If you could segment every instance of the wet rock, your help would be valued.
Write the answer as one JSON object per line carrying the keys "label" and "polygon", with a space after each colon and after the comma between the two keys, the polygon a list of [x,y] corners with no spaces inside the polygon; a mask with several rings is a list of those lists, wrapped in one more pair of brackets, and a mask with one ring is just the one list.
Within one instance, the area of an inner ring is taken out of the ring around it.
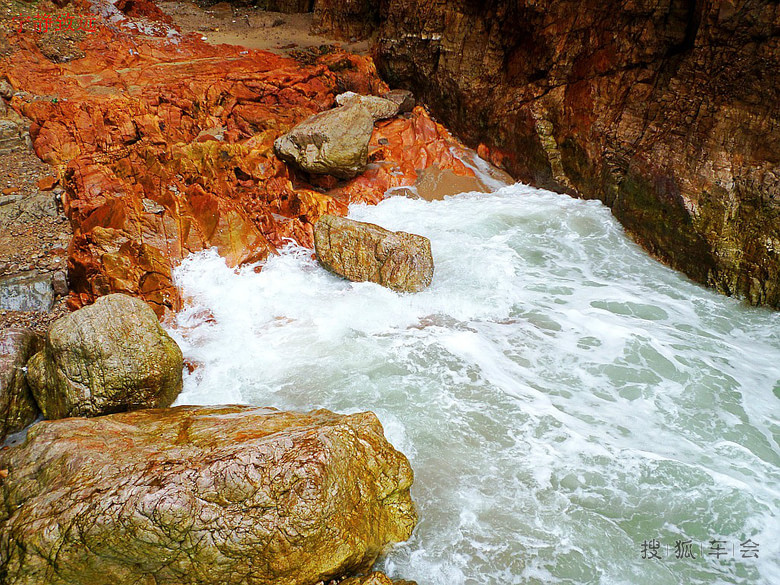
{"label": "wet rock", "polygon": [[0,309],[15,311],[36,311],[47,312],[52,308],[54,301],[54,291],[52,285],[51,274],[46,273],[42,274],[37,271],[33,270],[9,276],[0,277]]}
{"label": "wet rock", "polygon": [[376,96],[355,94],[354,92],[346,92],[336,96],[336,102],[342,106],[347,106],[360,105],[366,108],[375,120],[386,119],[396,116],[399,112],[399,104],[391,100]]}
{"label": "wet rock", "polygon": [[39,412],[37,405],[28,386],[24,367],[31,356],[42,348],[42,338],[29,330],[11,328],[0,330],[0,442],[4,441],[7,435],[18,432],[35,420]]}
{"label": "wet rock", "polygon": [[232,407],[181,407],[39,423],[31,428],[25,444],[0,453],[0,468],[9,471],[0,488],[0,574],[16,585],[128,585],[153,582],[159,585],[272,585],[310,585],[367,570],[386,545],[408,539],[417,520],[409,492],[414,477],[407,460],[384,439],[382,427],[372,412],[344,416],[321,410],[306,414],[281,412],[270,408]]}
{"label": "wet rock", "polygon": [[417,582],[406,580],[392,580],[383,573],[375,571],[367,575],[351,577],[339,583],[339,585],[417,585]]}
{"label": "wet rock", "polygon": [[413,93],[410,91],[402,89],[396,89],[385,93],[382,97],[397,104],[398,108],[398,113],[406,113],[411,111],[415,108],[416,102]]}
{"label": "wet rock", "polygon": [[376,225],[326,214],[315,225],[314,242],[318,261],[328,270],[355,282],[370,281],[400,292],[419,292],[431,284],[434,267],[429,240],[425,237],[404,232],[393,232]]}
{"label": "wet rock", "polygon": [[181,390],[183,361],[181,350],[159,324],[153,311],[143,301],[121,294],[113,294],[98,299],[96,303],[69,314],[53,323],[46,336],[44,348],[28,362],[28,378],[36,400],[47,420],[73,416],[93,416],[143,408],[169,406]]}
{"label": "wet rock", "polygon": [[363,172],[367,163],[369,141],[373,130],[374,116],[358,102],[348,106],[342,106],[315,115],[295,127],[287,134],[277,139],[274,144],[274,149],[278,157],[306,172],[314,174],[326,174],[345,179],[351,178]]}
{"label": "wet rock", "polygon": [[[766,81],[780,78],[777,37],[780,15],[777,2],[763,0],[732,2],[641,2],[564,0],[553,2],[499,0],[478,11],[471,0],[440,2],[415,0],[385,4],[373,51],[384,77],[415,92],[437,116],[488,159],[510,171],[516,179],[575,196],[601,199],[635,238],[656,257],[723,292],[746,296],[751,302],[780,307],[780,177],[777,154],[780,150],[780,85]],[[353,12],[332,1],[323,0],[346,21]]]}

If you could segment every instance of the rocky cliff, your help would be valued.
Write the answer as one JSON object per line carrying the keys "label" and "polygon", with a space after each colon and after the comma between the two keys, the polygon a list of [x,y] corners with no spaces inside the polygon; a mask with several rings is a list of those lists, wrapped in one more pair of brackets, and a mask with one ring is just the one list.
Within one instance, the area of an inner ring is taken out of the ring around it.
{"label": "rocky cliff", "polygon": [[[633,236],[654,255],[693,278],[723,292],[746,296],[751,303],[780,307],[780,108],[780,4],[767,0],[686,1],[678,0],[601,0],[541,2],[531,0],[385,0],[380,3],[374,50],[379,70],[390,85],[414,90],[442,121],[521,181],[579,197],[602,199]],[[342,35],[361,30],[354,7],[334,18],[338,3],[318,0],[316,11],[327,12],[334,31]]]}

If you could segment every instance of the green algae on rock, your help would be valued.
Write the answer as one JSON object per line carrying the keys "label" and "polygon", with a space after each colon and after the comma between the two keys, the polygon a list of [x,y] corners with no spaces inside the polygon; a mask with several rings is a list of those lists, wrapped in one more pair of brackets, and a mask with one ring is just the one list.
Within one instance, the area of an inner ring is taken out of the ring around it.
{"label": "green algae on rock", "polygon": [[23,367],[28,359],[42,347],[42,341],[40,336],[28,330],[10,328],[0,332],[0,443],[8,435],[19,431],[34,421],[39,412],[38,408],[28,386]]}
{"label": "green algae on rock", "polygon": [[8,585],[136,585],[143,582],[161,585],[309,585],[368,571],[379,553],[389,544],[408,539],[417,521],[409,490],[414,476],[406,458],[385,440],[381,424],[371,412],[343,416],[322,409],[305,414],[242,406],[221,406],[145,410],[99,417],[43,421],[30,429],[26,443],[0,453],[0,467],[9,473],[0,483],[0,570]]}
{"label": "green algae on rock", "polygon": [[94,416],[143,408],[170,406],[182,388],[183,355],[174,340],[162,329],[153,310],[145,302],[123,294],[113,294],[98,299],[94,304],[78,310],[54,322],[47,333],[43,350],[34,355],[28,363],[28,379],[36,400],[47,420],[73,416]]}
{"label": "green algae on rock", "polygon": [[314,232],[315,248],[318,260],[328,270],[355,282],[370,281],[400,292],[419,292],[430,285],[435,269],[429,240],[423,236],[401,232],[393,232],[373,224],[325,214],[315,225]]}

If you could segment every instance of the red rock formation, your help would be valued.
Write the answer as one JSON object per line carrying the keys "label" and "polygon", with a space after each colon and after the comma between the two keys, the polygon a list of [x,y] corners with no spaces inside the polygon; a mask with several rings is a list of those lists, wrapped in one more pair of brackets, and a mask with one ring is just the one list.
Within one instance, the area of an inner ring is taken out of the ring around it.
{"label": "red rock formation", "polygon": [[[388,187],[414,184],[417,170],[435,164],[463,175],[474,175],[451,152],[463,147],[420,108],[401,118],[380,123],[372,140],[372,167],[365,175],[348,182],[297,175],[273,155],[273,140],[313,113],[332,107],[338,92],[383,93],[388,88],[379,78],[371,59],[335,50],[297,52],[294,59],[228,45],[209,46],[196,35],[181,36],[148,0],[122,1],[121,9],[140,18],[128,18],[84,36],[77,46],[86,56],[66,62],[47,60],[37,43],[36,33],[10,34],[11,52],[0,64],[17,93],[10,104],[33,121],[31,128],[36,154],[56,168],[66,192],[62,200],[76,232],[69,251],[71,307],[79,307],[113,291],[137,295],[151,304],[160,316],[180,305],[171,277],[171,268],[189,253],[214,245],[231,265],[262,260],[290,237],[307,246],[312,246],[312,225],[323,213],[344,214],[351,201],[378,202]],[[123,16],[104,0],[93,2],[103,15]],[[83,0],[74,8],[86,11],[89,4]]]}
{"label": "red rock formation", "polygon": [[[557,191],[604,201],[628,230],[650,252],[694,278],[725,293],[744,295],[753,303],[780,307],[780,108],[780,3],[768,0],[681,1],[569,0],[550,2],[495,0],[384,0],[378,4],[381,22],[374,50],[381,72],[389,84],[414,90],[442,120],[494,162],[501,163],[518,179]],[[340,10],[341,2],[318,0],[317,11],[328,13],[336,34],[358,25],[353,8]]]}

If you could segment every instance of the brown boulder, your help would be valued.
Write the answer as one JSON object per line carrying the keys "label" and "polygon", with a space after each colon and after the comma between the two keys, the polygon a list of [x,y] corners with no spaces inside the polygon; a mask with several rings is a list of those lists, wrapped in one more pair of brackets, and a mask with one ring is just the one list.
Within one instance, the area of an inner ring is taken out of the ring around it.
{"label": "brown boulder", "polygon": [[42,343],[41,337],[30,331],[22,329],[5,329],[0,332],[0,443],[8,435],[19,431],[34,421],[39,414],[39,410],[27,383],[24,367],[30,357],[41,349]]}
{"label": "brown boulder", "polygon": [[325,215],[315,224],[314,241],[318,261],[328,270],[355,282],[371,281],[400,292],[419,292],[431,284],[434,267],[429,240],[425,237],[404,232],[393,232],[373,224],[330,215]]}
{"label": "brown boulder", "polygon": [[310,585],[365,571],[388,544],[408,539],[417,520],[409,492],[413,477],[408,461],[385,440],[380,423],[372,413],[341,415],[322,410],[304,414],[240,406],[147,410],[89,419],[76,418],[40,423],[31,428],[25,444],[0,453],[0,468],[9,472],[0,485],[0,574],[16,585],[130,585],[153,583],[160,585]]}

